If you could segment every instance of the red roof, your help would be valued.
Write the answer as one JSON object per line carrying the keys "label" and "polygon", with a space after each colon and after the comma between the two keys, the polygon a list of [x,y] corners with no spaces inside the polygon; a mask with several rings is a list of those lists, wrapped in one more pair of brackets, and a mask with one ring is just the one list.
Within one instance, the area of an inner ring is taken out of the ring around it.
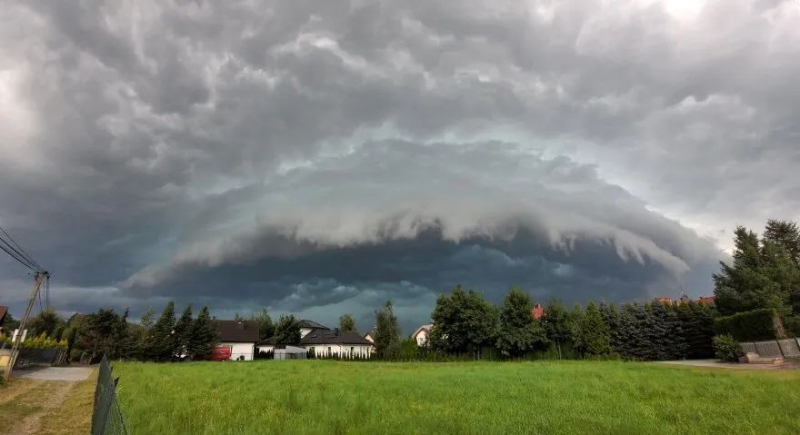
{"label": "red roof", "polygon": [[531,309],[531,316],[535,319],[541,319],[545,313],[545,311],[542,305],[538,303]]}

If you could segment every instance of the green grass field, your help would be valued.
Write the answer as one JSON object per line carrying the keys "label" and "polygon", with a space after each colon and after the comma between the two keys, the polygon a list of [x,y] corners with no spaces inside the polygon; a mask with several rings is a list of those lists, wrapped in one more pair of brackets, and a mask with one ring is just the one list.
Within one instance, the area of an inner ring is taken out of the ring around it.
{"label": "green grass field", "polygon": [[435,434],[723,434],[800,434],[800,372],[767,372],[671,367],[654,364],[611,362],[434,363],[352,363],[329,361],[258,361],[245,363],[195,363],[173,364],[117,363],[114,370],[120,377],[120,399],[132,434],[338,434],[343,433],[366,434],[400,433]]}

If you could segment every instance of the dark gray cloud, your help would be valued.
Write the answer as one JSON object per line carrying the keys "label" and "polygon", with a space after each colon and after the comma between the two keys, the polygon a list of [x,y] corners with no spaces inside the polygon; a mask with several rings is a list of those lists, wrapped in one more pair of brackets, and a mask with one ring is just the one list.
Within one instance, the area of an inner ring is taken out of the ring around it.
{"label": "dark gray cloud", "polygon": [[[687,2],[632,0],[609,7],[589,2],[501,1],[465,6],[459,2],[237,2],[163,1],[73,3],[0,1],[0,222],[53,271],[66,309],[90,309],[93,302],[142,307],[169,297],[210,302],[222,313],[264,305],[319,316],[353,308],[364,322],[379,298],[400,299],[409,318],[422,321],[436,292],[457,282],[481,288],[494,300],[508,285],[521,284],[538,297],[627,299],[680,290],[707,294],[719,248],[729,248],[730,229],[737,223],[759,228],[767,217],[799,218],[798,88],[791,82],[800,72],[800,7],[793,1]],[[18,283],[19,269],[2,263],[0,277]]]}

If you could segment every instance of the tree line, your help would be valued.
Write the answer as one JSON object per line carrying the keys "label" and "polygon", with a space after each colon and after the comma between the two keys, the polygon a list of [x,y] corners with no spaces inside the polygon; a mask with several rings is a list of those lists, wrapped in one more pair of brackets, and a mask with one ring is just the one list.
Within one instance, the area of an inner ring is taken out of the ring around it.
{"label": "tree line", "polygon": [[179,359],[207,359],[218,344],[218,334],[215,320],[211,317],[208,307],[203,307],[195,318],[192,314],[192,305],[187,305],[181,315],[176,319],[174,302],[169,301],[157,319],[152,309],[145,312],[138,323],[128,322],[128,309],[122,315],[110,309],[102,309],[90,314],[76,314],[65,320],[51,310],[44,310],[32,319],[30,330],[34,336],[45,336],[57,341],[65,341],[69,360],[90,362],[97,361],[104,354],[113,359],[135,359],[145,361],[169,361]]}

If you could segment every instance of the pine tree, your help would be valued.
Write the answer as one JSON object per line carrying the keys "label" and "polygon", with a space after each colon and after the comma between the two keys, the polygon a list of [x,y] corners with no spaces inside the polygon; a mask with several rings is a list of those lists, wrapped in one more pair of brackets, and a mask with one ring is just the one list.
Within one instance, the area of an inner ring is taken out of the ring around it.
{"label": "pine tree", "polygon": [[512,288],[506,296],[499,317],[499,331],[496,346],[504,357],[520,357],[537,348],[544,347],[547,342],[546,334],[540,323],[531,316],[532,303],[530,297],[518,288]]}
{"label": "pine tree", "polygon": [[192,316],[192,307],[189,303],[175,325],[173,337],[173,354],[183,357],[188,355],[188,350],[190,339],[191,341],[192,327],[194,322]]}
{"label": "pine tree", "polygon": [[204,306],[201,310],[197,318],[193,321],[188,346],[187,352],[190,358],[197,360],[201,360],[209,358],[219,342],[218,330],[215,322],[211,317],[208,307]]}
{"label": "pine tree", "polygon": [[693,359],[713,358],[714,354],[712,345],[715,333],[711,309],[704,305],[696,303],[692,301],[687,304],[683,304],[678,307],[677,314],[682,325],[684,340],[686,344],[686,358]]}
{"label": "pine tree", "polygon": [[173,349],[174,344],[173,337],[173,332],[175,324],[174,305],[174,301],[169,301],[159,319],[155,324],[149,336],[148,345],[148,358],[157,361],[168,361],[174,356]]}
{"label": "pine tree", "polygon": [[619,314],[615,305],[609,304],[604,301],[599,304],[599,309],[604,322],[608,325],[610,341],[615,351],[619,345]]}
{"label": "pine tree", "polygon": [[585,357],[598,357],[602,358],[611,356],[613,352],[610,339],[609,327],[603,319],[597,306],[591,301],[578,322],[580,333],[580,341],[577,342],[579,349]]}

